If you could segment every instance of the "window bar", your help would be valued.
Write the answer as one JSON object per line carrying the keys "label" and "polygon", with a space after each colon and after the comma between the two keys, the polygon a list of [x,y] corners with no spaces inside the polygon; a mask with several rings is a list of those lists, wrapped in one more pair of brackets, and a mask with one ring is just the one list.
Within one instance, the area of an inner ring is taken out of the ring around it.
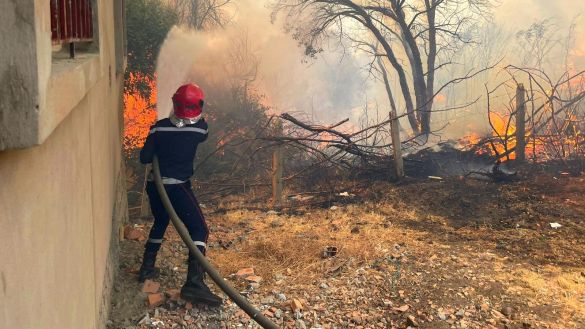
{"label": "window bar", "polygon": [[[92,8],[90,0],[50,0],[51,22],[51,37],[53,45],[62,44],[68,44],[85,41],[91,41],[93,37],[93,25]],[[70,52],[71,56],[75,56],[75,46],[70,45]]]}
{"label": "window bar", "polygon": [[66,4],[64,0],[56,0],[58,4],[59,10],[59,17],[58,15],[59,21],[59,41],[62,42],[65,38],[66,40],[67,32],[67,17]]}
{"label": "window bar", "polygon": [[59,19],[59,5],[58,0],[51,0],[51,26],[52,40],[53,44],[55,44],[60,40]]}

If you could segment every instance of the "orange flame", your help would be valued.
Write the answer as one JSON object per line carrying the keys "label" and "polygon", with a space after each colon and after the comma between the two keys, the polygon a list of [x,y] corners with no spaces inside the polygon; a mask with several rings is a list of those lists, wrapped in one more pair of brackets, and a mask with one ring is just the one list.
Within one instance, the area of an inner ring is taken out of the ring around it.
{"label": "orange flame", "polygon": [[[504,116],[494,112],[490,112],[489,115],[491,124],[493,128],[492,135],[498,138],[498,141],[493,143],[493,149],[491,149],[491,154],[501,156],[507,153],[507,151],[513,149],[516,145],[516,129],[515,125],[511,122],[511,118],[508,116]],[[506,156],[502,158],[502,161],[511,160],[516,158],[516,152],[511,152]]]}
{"label": "orange flame", "polygon": [[124,101],[124,136],[123,145],[124,151],[128,153],[142,146],[149,132],[151,125],[155,123],[157,119],[157,115],[155,107],[157,100],[157,92],[155,80],[149,78],[138,73],[130,73],[128,84],[135,87],[139,82],[145,84],[151,91],[148,97],[144,97],[138,93],[133,93],[127,90],[123,95]]}

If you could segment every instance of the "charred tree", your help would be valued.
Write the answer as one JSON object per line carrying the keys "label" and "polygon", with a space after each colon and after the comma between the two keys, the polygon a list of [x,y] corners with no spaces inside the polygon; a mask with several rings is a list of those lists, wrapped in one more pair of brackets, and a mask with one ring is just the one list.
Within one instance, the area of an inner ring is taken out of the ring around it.
{"label": "charred tree", "polygon": [[[288,25],[293,32],[294,37],[306,48],[306,55],[313,56],[320,51],[320,44],[330,37],[349,40],[358,48],[373,39],[380,45],[380,51],[372,56],[382,57],[388,61],[399,84],[401,94],[409,124],[414,133],[426,135],[431,134],[431,122],[433,103],[436,93],[446,86],[435,86],[435,76],[438,69],[451,65],[448,52],[472,42],[470,28],[476,19],[489,16],[490,0],[432,0],[416,1],[400,0],[378,1],[372,0],[362,1],[340,0],[278,0],[274,11],[286,13]],[[345,28],[348,22],[358,23],[367,33],[358,32],[352,35],[349,28]]]}

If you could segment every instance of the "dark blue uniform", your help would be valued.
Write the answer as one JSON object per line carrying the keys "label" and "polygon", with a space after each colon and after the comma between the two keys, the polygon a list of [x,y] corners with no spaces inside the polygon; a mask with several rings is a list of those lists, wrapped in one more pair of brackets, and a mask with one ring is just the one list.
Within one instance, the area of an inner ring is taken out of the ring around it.
{"label": "dark blue uniform", "polygon": [[[204,254],[209,231],[200,207],[191,189],[190,179],[193,174],[193,164],[198,144],[205,141],[208,135],[208,126],[203,118],[194,124],[190,124],[183,127],[177,127],[168,119],[159,120],[152,128],[140,153],[140,161],[145,164],[151,163],[155,154],[157,155],[163,183],[175,210],[187,228],[192,239]],[[159,250],[164,234],[169,223],[169,216],[164,207],[150,173],[146,189],[155,220],[146,245],[146,252],[155,252]]]}

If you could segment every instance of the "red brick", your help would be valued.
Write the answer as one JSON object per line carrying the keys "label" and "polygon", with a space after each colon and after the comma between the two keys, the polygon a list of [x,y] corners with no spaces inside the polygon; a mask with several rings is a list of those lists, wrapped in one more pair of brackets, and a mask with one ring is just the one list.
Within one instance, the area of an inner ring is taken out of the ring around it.
{"label": "red brick", "polygon": [[262,278],[260,276],[252,275],[250,276],[249,276],[245,278],[247,281],[254,282],[258,283],[262,281]]}
{"label": "red brick", "polygon": [[142,290],[142,292],[147,293],[153,294],[158,292],[160,287],[160,283],[150,280],[146,280],[143,285]]}
{"label": "red brick", "polygon": [[129,225],[125,227],[124,231],[124,235],[125,239],[130,240],[135,240],[140,241],[140,239],[145,239],[142,232],[138,229],[132,227],[132,226]]}
{"label": "red brick", "polygon": [[254,275],[254,269],[252,268],[242,268],[244,269],[240,269],[236,274],[236,276],[243,278],[248,277],[246,276]]}
{"label": "red brick", "polygon": [[153,294],[149,294],[148,297],[148,304],[151,308],[159,306],[163,304],[165,300],[164,295],[161,293],[157,293]]}

